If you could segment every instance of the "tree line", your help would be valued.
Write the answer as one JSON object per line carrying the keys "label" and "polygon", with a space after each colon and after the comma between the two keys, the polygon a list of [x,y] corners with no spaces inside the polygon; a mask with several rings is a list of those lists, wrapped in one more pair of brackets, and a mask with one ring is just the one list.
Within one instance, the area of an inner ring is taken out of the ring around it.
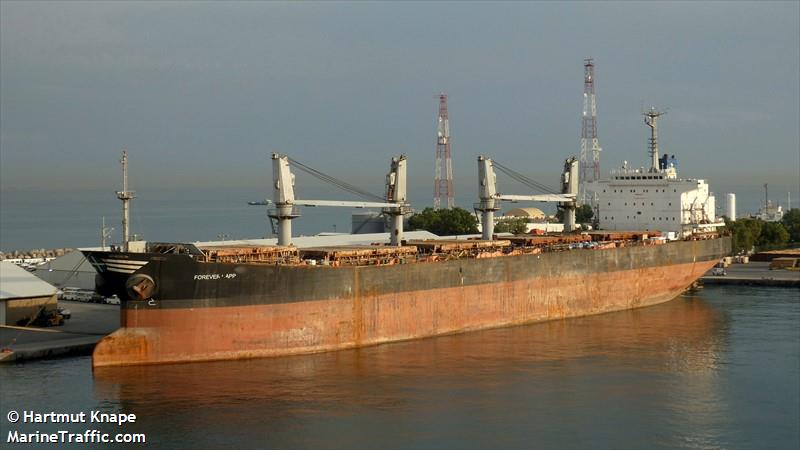
{"label": "tree line", "polygon": [[763,251],[786,247],[790,243],[800,243],[800,209],[794,208],[785,213],[781,222],[767,222],[757,218],[743,218],[732,221],[725,217],[725,229],[732,234],[733,253],[747,252],[755,248],[759,251]]}
{"label": "tree line", "polygon": [[[456,207],[449,209],[441,209],[435,210],[429,207],[411,216],[408,223],[410,230],[426,230],[439,236],[473,234],[478,233],[478,221],[474,214],[462,208]],[[498,233],[524,234],[527,230],[527,218],[517,218],[509,217],[499,219],[495,225],[494,231]],[[576,223],[591,222],[593,212],[589,205],[583,205],[576,210]],[[563,221],[563,212],[560,208],[556,216],[558,221]]]}

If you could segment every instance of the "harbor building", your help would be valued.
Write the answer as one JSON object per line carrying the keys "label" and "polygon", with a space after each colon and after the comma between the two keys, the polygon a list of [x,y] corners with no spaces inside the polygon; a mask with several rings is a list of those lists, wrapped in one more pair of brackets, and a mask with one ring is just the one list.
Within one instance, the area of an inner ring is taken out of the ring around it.
{"label": "harbor building", "polygon": [[548,217],[542,210],[534,207],[526,207],[522,208],[514,208],[506,212],[501,216],[496,218],[495,223],[507,219],[516,219],[521,218],[525,220],[526,228],[525,232],[529,233],[538,231],[544,233],[562,232],[564,228],[563,223],[552,221]]}
{"label": "harbor building", "polygon": [[752,217],[760,219],[766,222],[779,222],[783,219],[784,213],[782,206],[774,203],[770,200],[768,200],[765,205],[760,208],[757,214]]}
{"label": "harbor building", "polygon": [[74,287],[86,290],[94,290],[95,284],[96,271],[83,255],[80,251],[73,251],[64,255],[48,261],[36,266],[33,272],[37,277],[58,288],[69,287]]}
{"label": "harbor building", "polygon": [[5,261],[0,261],[0,325],[17,325],[18,321],[31,318],[37,316],[41,309],[53,310],[57,308],[56,288],[15,264]]}

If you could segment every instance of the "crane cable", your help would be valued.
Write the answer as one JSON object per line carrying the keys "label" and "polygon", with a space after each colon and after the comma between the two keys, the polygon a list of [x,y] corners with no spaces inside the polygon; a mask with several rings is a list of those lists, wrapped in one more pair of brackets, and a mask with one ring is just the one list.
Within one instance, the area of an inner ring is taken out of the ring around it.
{"label": "crane cable", "polygon": [[560,194],[561,192],[534,180],[501,164],[496,161],[492,161],[493,166],[513,179],[530,188],[536,190],[549,194]]}
{"label": "crane cable", "polygon": [[323,181],[331,184],[341,189],[356,195],[364,199],[370,201],[383,202],[386,200],[383,197],[372,194],[346,182],[333,177],[310,167],[291,158],[287,159],[292,165],[300,170],[309,174]]}

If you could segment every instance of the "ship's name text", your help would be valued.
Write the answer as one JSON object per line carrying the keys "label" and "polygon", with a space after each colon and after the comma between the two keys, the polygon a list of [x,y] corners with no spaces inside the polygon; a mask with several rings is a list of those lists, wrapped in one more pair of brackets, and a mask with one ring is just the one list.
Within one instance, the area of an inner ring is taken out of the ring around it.
{"label": "ship's name text", "polygon": [[194,274],[194,280],[210,280],[229,279],[233,279],[238,275],[235,273],[229,273],[225,274]]}

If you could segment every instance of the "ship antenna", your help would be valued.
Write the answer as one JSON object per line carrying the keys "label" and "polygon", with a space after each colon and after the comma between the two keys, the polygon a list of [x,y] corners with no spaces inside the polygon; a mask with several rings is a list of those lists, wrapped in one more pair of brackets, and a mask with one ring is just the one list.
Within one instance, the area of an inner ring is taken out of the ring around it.
{"label": "ship antenna", "polygon": [[655,107],[651,107],[648,111],[643,112],[645,124],[651,128],[651,136],[649,140],[649,153],[651,157],[651,172],[655,172],[659,171],[659,152],[657,138],[657,118],[666,113],[663,111],[658,111]]}
{"label": "ship antenna", "polygon": [[128,172],[127,168],[128,162],[127,150],[123,150],[121,160],[123,176],[123,182],[122,191],[116,191],[117,198],[122,201],[123,207],[122,225],[123,251],[128,252],[129,250],[129,242],[130,202],[135,196],[135,192],[128,190]]}
{"label": "ship antenna", "polygon": [[111,232],[115,229],[112,227],[107,227],[105,222],[105,218],[103,215],[102,219],[101,234],[101,250],[105,251],[106,247],[107,247],[107,243],[111,236]]}

